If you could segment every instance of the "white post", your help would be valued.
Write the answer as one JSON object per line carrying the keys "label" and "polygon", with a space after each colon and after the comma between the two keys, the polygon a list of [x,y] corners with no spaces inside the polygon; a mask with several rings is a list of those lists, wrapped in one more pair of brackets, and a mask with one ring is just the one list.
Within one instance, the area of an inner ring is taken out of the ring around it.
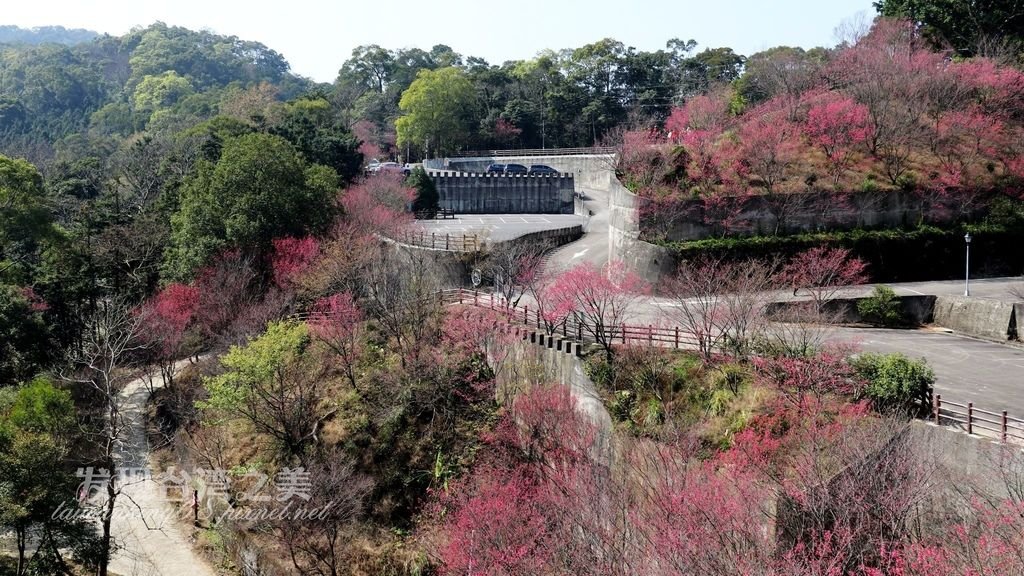
{"label": "white post", "polygon": [[969,233],[964,236],[966,247],[965,270],[965,289],[964,296],[970,296],[969,277],[970,270],[969,261],[969,251],[970,249],[971,237]]}

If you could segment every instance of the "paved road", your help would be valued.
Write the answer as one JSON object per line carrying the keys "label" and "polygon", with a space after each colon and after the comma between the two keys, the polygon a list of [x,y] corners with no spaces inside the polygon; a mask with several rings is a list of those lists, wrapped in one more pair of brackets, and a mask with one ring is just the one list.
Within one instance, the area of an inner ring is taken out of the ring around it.
{"label": "paved road", "polygon": [[[979,340],[932,330],[903,331],[870,329],[836,329],[833,338],[857,342],[864,350],[880,352],[900,352],[912,357],[924,357],[936,372],[936,390],[952,400],[965,403],[973,400],[981,408],[993,411],[1005,410],[1024,418],[1024,348]],[[548,268],[556,270],[568,268],[581,261],[604,263],[609,258],[608,199],[607,193],[586,189],[585,210],[593,212],[585,225],[586,234],[579,240],[553,251],[548,259]],[[972,297],[1014,302],[1024,300],[1010,293],[1017,287],[1024,293],[1024,277],[970,280]],[[964,281],[958,280],[891,284],[898,295],[964,295]],[[646,298],[639,305],[629,323],[675,325],[670,318],[671,301],[658,298]],[[874,286],[866,285],[843,290],[839,296],[852,297],[868,295]],[[771,298],[779,301],[793,299],[792,292],[780,291]]]}
{"label": "paved road", "polygon": [[587,218],[577,215],[555,214],[534,215],[522,214],[514,214],[502,215],[460,215],[452,219],[428,220],[416,222],[427,234],[434,233],[439,235],[448,234],[458,235],[476,233],[496,242],[511,240],[529,233],[556,229],[585,224]]}
{"label": "paved road", "polygon": [[[1024,296],[1024,277],[1006,277],[1004,278],[972,279],[970,283],[970,292],[972,297],[1013,302],[1024,301],[1024,298],[1015,296],[1010,292],[1017,288]],[[890,284],[901,295],[964,295],[965,285],[964,280],[955,280],[953,281],[937,281]]]}
{"label": "paved road", "polygon": [[[182,510],[169,504],[167,496],[152,478],[145,478],[140,481],[125,483],[116,502],[112,525],[112,533],[120,548],[111,560],[110,571],[128,576],[213,576],[214,572],[195,552],[178,518]],[[146,436],[146,405],[149,395],[149,391],[141,379],[129,383],[121,393],[124,419],[131,424],[126,440],[117,450],[121,468],[149,468],[149,448]],[[187,518],[190,510],[186,507],[183,512]],[[153,384],[161,385],[158,377]]]}
{"label": "paved road", "polygon": [[1018,417],[1024,418],[1024,347],[994,343],[962,336],[926,330],[895,330],[847,328],[837,330],[836,337],[857,343],[865,351],[886,353],[899,352],[913,358],[924,358],[936,373],[935,391],[950,400],[961,403],[974,402],[977,407],[994,412],[1005,410]]}
{"label": "paved road", "polygon": [[[179,520],[182,510],[169,504],[166,496],[151,477],[141,474],[133,475],[133,479],[121,483],[121,491],[117,499],[111,525],[111,532],[118,548],[111,559],[109,567],[111,572],[125,576],[214,576],[214,572],[192,547],[183,525]],[[122,410],[121,417],[128,430],[116,448],[115,456],[122,471],[149,469],[149,448],[146,436],[146,405],[150,393],[142,378],[128,383],[120,394]],[[13,543],[13,535],[0,533],[0,552],[11,554],[16,553]],[[98,489],[91,503],[101,507],[105,500],[105,491]],[[183,511],[187,518],[190,514],[190,508]],[[160,379],[156,379],[154,385],[161,385]]]}
{"label": "paved road", "polygon": [[576,241],[561,247],[551,252],[547,258],[547,267],[550,271],[567,269],[585,261],[601,265],[607,263],[609,256],[609,226],[608,222],[609,212],[607,193],[595,190],[584,190],[584,210],[586,215],[585,233],[583,237]]}

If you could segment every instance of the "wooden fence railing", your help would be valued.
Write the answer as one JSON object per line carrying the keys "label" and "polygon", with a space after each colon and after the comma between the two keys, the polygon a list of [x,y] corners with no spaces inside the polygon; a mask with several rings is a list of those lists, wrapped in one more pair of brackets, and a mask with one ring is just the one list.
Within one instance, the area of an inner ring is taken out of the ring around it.
{"label": "wooden fence railing", "polygon": [[1007,411],[997,412],[989,411],[975,407],[973,401],[965,404],[942,399],[941,394],[935,394],[933,401],[932,418],[936,425],[951,424],[963,426],[968,434],[991,435],[997,435],[1001,442],[1024,442],[1024,419],[1009,416]]}
{"label": "wooden fence railing", "polygon": [[452,158],[471,158],[537,156],[561,156],[580,155],[603,154],[614,154],[617,150],[613,147],[583,147],[581,148],[524,149],[518,150],[478,150],[457,152],[449,156]]}
{"label": "wooden fence railing", "polygon": [[598,335],[612,343],[631,344],[641,344],[679,349],[684,348],[695,348],[697,344],[696,339],[686,331],[677,326],[673,327],[656,326],[652,324],[595,325],[577,316],[569,316],[558,319],[548,318],[539,310],[528,305],[510,304],[502,298],[490,293],[461,289],[443,291],[442,302],[446,304],[460,304],[486,308],[506,314],[510,321],[567,338],[573,338],[579,342],[594,341]]}
{"label": "wooden fence railing", "polygon": [[[509,321],[566,338],[572,338],[581,343],[594,341],[595,334],[601,334],[614,343],[654,346],[678,349],[694,349],[697,345],[696,337],[677,326],[671,327],[649,325],[624,325],[592,326],[579,317],[571,316],[555,322],[545,318],[540,311],[527,305],[511,305],[504,299],[493,294],[464,289],[452,289],[439,292],[436,297],[442,305],[468,305],[489,309],[503,314]],[[963,403],[944,400],[940,393],[933,396],[931,420],[937,425],[962,427],[967,434],[997,437],[1001,442],[1024,443],[1024,419],[1010,416],[1007,411],[993,412],[975,407],[973,402]],[[292,315],[295,320],[308,320],[310,313]]]}
{"label": "wooden fence railing", "polygon": [[408,231],[400,234],[394,239],[399,242],[414,246],[433,249],[461,252],[475,252],[481,250],[482,244],[477,234],[444,234]]}

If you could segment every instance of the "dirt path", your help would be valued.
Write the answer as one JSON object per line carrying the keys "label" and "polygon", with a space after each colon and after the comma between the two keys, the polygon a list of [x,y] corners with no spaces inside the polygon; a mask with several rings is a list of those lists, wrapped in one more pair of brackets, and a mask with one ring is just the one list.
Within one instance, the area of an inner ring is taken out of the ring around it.
{"label": "dirt path", "polygon": [[[191,512],[187,501],[182,508],[169,501],[161,486],[148,475],[125,482],[116,503],[112,524],[112,534],[119,547],[110,564],[110,571],[126,576],[214,576],[215,572],[194,550],[182,524],[176,519],[181,515],[187,518]],[[124,441],[118,448],[117,455],[122,469],[149,469],[149,446],[146,433],[146,407],[150,392],[143,380],[139,379],[129,383],[121,393],[124,419],[129,428]],[[158,378],[153,384],[161,384]]]}

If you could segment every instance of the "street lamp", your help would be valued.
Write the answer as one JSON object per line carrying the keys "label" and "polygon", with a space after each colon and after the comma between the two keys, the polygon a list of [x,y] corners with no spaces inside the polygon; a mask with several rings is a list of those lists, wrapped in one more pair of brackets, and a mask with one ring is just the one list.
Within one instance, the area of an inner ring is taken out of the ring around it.
{"label": "street lamp", "polygon": [[964,237],[965,242],[966,246],[965,283],[965,289],[964,296],[970,296],[969,276],[970,268],[969,262],[971,237],[970,233],[966,233]]}

